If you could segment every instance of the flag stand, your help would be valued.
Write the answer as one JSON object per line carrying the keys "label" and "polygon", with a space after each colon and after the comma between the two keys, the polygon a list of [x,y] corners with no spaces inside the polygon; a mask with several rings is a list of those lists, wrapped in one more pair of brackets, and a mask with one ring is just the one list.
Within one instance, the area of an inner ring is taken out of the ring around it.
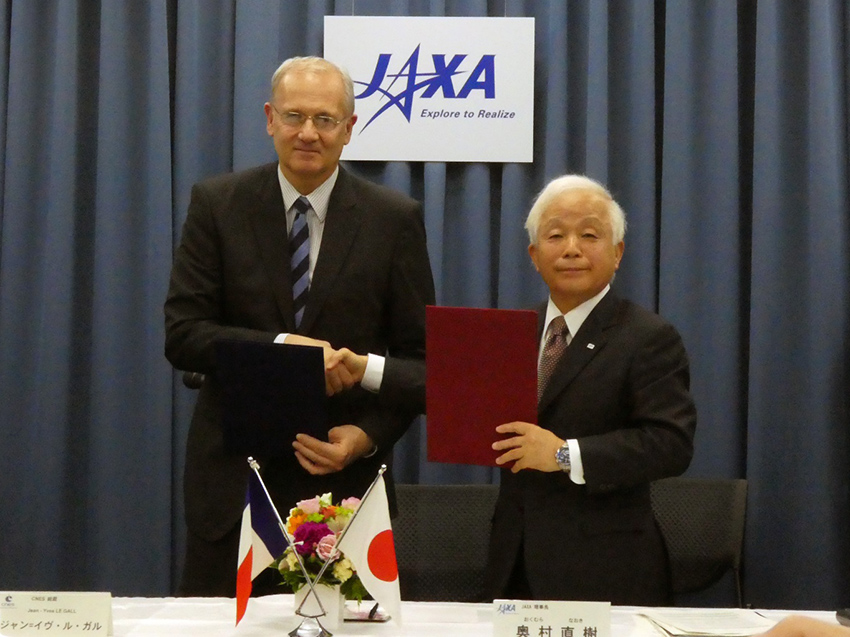
{"label": "flag stand", "polygon": [[[318,584],[318,575],[315,582],[311,578],[299,554],[295,550],[295,555],[299,566],[306,579],[306,585],[310,587],[310,592],[315,598],[321,611],[321,615],[313,616],[305,616],[300,625],[288,634],[292,637],[332,637],[333,634],[322,626],[318,618],[327,615],[325,608],[315,589]],[[259,464],[253,457],[249,457],[248,462],[262,487],[278,522],[279,527],[289,545],[295,546],[294,540],[289,534],[284,523],[277,510],[259,471]],[[297,615],[301,616],[299,607],[296,611]]]}
{"label": "flag stand", "polygon": [[[333,557],[340,552],[338,547],[360,510],[359,506],[344,528],[331,555],[317,574],[314,582],[310,583],[310,577],[302,563],[301,566],[302,570],[311,588],[295,612],[304,618],[299,626],[289,633],[290,637],[332,637],[333,634],[322,625],[319,618],[327,615],[327,611],[322,604],[316,591],[312,584],[316,584],[332,561]],[[308,615],[302,615],[301,611],[310,594],[314,596],[318,602],[322,611],[321,615],[312,616]],[[376,477],[370,485],[361,500],[361,505],[369,496],[378,480],[386,472],[387,466],[382,464]]]}
{"label": "flag stand", "polygon": [[318,618],[319,617],[305,617],[299,625],[295,629],[288,633],[290,637],[332,637],[333,634],[323,627]]}
{"label": "flag stand", "polygon": [[[287,634],[291,637],[334,637],[331,632],[321,624],[320,618],[328,616],[328,612],[318,594],[316,588],[321,577],[331,562],[333,557],[340,552],[339,545],[345,537],[352,523],[362,509],[363,503],[367,500],[373,489],[387,470],[386,465],[382,465],[376,477],[367,489],[357,509],[342,531],[331,555],[322,566],[315,578],[311,578],[298,552],[294,552],[299,566],[306,580],[306,585],[310,590],[300,604],[295,610],[295,614],[304,618],[298,626]],[[264,492],[278,523],[279,528],[290,546],[295,546],[294,538],[291,537],[273,502],[259,471],[259,464],[250,456],[248,462]],[[307,615],[302,613],[302,609],[310,594],[314,597],[320,609],[320,613],[315,615]],[[378,607],[377,602],[369,616],[370,620]]]}

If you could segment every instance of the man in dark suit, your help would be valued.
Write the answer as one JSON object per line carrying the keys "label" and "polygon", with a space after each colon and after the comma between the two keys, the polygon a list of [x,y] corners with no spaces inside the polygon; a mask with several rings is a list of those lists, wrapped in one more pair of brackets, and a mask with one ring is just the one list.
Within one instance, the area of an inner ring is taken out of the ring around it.
{"label": "man in dark suit", "polygon": [[[188,530],[186,564],[179,592],[183,595],[234,596],[239,526],[249,468],[244,456],[231,454],[223,442],[214,342],[224,339],[293,343],[384,354],[403,360],[424,358],[425,305],[434,302],[433,282],[427,254],[422,205],[403,195],[358,178],[339,166],[339,158],[356,122],[352,81],[338,67],[320,58],[294,58],[283,63],[273,76],[270,102],[264,104],[268,130],[279,158],[275,163],[206,180],[194,186],[180,246],[176,252],[165,309],[167,358],[177,368],[205,374],[190,428],[185,471],[185,499]],[[299,433],[289,449],[270,449],[258,458],[270,494],[283,515],[300,500],[331,491],[335,500],[362,495],[415,415],[414,409],[380,400],[380,395],[357,387],[329,398],[329,431],[326,441]],[[307,228],[308,239],[300,243],[295,225]],[[297,270],[291,253],[305,255]],[[300,290],[297,280],[310,279],[306,291]]]}
{"label": "man in dark suit", "polygon": [[522,422],[501,424],[496,431],[507,436],[492,446],[503,453],[496,461],[504,467],[493,521],[487,580],[493,598],[596,600],[629,605],[662,605],[669,602],[668,563],[663,541],[651,511],[649,483],[655,479],[682,474],[692,459],[696,412],[689,390],[689,365],[683,343],[675,328],[656,315],[616,296],[609,289],[624,250],[625,215],[603,186],[585,177],[570,175],[553,180],[539,195],[527,218],[531,259],[550,291],[550,299],[539,308],[541,344],[539,383],[538,425]]}

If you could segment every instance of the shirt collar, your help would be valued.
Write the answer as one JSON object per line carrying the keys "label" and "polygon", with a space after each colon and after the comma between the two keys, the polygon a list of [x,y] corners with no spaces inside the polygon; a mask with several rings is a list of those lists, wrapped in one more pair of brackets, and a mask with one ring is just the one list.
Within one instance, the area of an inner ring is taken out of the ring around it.
{"label": "shirt collar", "polygon": [[[339,168],[338,164],[333,173],[317,188],[312,192],[305,196],[318,217],[319,221],[323,223],[328,209],[329,200],[339,174]],[[286,178],[283,174],[279,164],[278,165],[278,176],[284,204],[286,210],[289,211],[296,200],[302,195]]]}
{"label": "shirt collar", "polygon": [[[610,289],[610,283],[599,293],[563,315],[571,336],[573,338],[589,315]],[[545,321],[543,333],[545,338],[549,324],[554,318],[562,314],[550,296],[548,301]]]}

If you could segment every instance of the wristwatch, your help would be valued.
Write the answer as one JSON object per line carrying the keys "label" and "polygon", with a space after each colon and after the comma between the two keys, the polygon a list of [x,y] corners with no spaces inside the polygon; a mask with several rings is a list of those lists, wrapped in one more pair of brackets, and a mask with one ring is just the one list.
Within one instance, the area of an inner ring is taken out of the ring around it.
{"label": "wristwatch", "polygon": [[555,454],[555,458],[558,465],[563,472],[569,473],[571,468],[570,459],[570,450],[568,441],[565,441],[563,445],[559,447]]}

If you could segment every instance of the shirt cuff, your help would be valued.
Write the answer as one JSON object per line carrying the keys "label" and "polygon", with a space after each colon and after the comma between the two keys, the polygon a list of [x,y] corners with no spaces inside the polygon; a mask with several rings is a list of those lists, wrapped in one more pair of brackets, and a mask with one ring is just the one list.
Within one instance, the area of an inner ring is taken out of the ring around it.
{"label": "shirt cuff", "polygon": [[383,377],[385,364],[385,357],[369,353],[367,356],[367,362],[363,377],[361,381],[361,387],[376,394],[380,389]]}
{"label": "shirt cuff", "polygon": [[575,439],[568,439],[567,442],[569,446],[570,454],[570,468],[569,477],[573,483],[582,485],[586,483],[584,476],[580,448],[578,441]]}
{"label": "shirt cuff", "polygon": [[282,334],[278,334],[276,338],[274,339],[274,343],[278,343],[279,344],[284,343],[286,338],[289,334],[290,333],[280,333]]}

